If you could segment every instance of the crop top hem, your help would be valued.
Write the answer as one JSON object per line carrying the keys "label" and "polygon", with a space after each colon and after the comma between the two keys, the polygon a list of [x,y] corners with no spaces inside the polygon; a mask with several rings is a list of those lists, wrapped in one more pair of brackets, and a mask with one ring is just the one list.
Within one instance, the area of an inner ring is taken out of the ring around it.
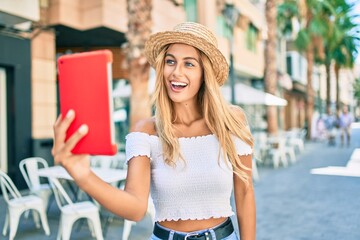
{"label": "crop top hem", "polygon": [[229,217],[234,215],[234,213],[233,211],[230,215],[228,214],[215,215],[211,216],[203,217],[188,217],[184,218],[180,217],[166,218],[157,218],[156,220],[157,222],[170,221],[188,220],[206,220],[212,218],[216,218]]}

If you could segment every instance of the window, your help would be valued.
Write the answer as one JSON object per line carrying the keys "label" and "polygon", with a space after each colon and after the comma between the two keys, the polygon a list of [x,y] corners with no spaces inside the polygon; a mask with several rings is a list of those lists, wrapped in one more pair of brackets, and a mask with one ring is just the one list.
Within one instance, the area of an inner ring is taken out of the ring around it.
{"label": "window", "polygon": [[292,57],[288,55],[286,58],[287,62],[286,66],[287,64],[287,73],[291,76],[293,75],[292,68]]}
{"label": "window", "polygon": [[246,32],[246,48],[249,50],[253,52],[256,52],[257,39],[258,31],[256,27],[252,24],[249,24],[249,25]]}
{"label": "window", "polygon": [[197,0],[184,0],[184,8],[186,13],[187,21],[193,22],[197,22]]}
{"label": "window", "polygon": [[287,54],[287,72],[292,78],[292,79],[301,83],[306,84],[307,80],[306,73],[307,68],[307,64],[306,60],[302,55],[295,51],[288,51]]}
{"label": "window", "polygon": [[223,15],[218,15],[216,21],[217,19],[217,30],[217,35],[228,38],[231,36],[231,32],[229,28],[226,23],[225,19]]}

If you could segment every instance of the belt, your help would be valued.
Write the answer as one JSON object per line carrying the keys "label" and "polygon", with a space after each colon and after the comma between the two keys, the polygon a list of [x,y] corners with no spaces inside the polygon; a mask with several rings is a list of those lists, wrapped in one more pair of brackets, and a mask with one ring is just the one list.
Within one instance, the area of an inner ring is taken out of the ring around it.
{"label": "belt", "polygon": [[[195,232],[187,233],[188,234],[174,232],[173,239],[174,240],[209,240],[213,239],[210,232],[210,228],[204,232],[199,233]],[[234,231],[234,229],[230,218],[228,218],[225,222],[218,226],[212,229],[215,233],[216,237],[217,240],[220,240],[231,235]],[[163,240],[165,240],[169,239],[169,236],[171,232],[171,230],[167,230],[155,224],[153,232],[154,235],[159,238]]]}

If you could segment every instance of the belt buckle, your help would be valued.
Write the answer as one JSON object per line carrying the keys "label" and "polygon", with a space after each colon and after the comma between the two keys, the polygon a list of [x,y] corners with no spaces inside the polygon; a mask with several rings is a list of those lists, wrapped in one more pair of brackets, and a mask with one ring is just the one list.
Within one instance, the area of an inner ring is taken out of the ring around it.
{"label": "belt buckle", "polygon": [[204,232],[206,233],[187,233],[185,236],[184,240],[188,240],[188,238],[196,237],[194,238],[196,238],[204,236],[207,238],[205,239],[209,239],[208,234],[209,236],[209,232]]}
{"label": "belt buckle", "polygon": [[184,240],[186,240],[190,237],[197,237],[201,234],[197,233],[187,233],[185,236]]}

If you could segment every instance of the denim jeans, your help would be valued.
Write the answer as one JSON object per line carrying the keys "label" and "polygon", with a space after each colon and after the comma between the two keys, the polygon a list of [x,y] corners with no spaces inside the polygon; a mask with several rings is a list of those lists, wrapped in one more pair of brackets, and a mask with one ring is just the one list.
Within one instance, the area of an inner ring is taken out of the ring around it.
{"label": "denim jeans", "polygon": [[[213,240],[239,240],[238,237],[237,237],[235,232],[234,231],[231,235],[225,238],[221,239],[216,239],[216,238]],[[170,239],[161,239],[157,237],[153,234],[152,235],[149,240],[172,240]]]}

